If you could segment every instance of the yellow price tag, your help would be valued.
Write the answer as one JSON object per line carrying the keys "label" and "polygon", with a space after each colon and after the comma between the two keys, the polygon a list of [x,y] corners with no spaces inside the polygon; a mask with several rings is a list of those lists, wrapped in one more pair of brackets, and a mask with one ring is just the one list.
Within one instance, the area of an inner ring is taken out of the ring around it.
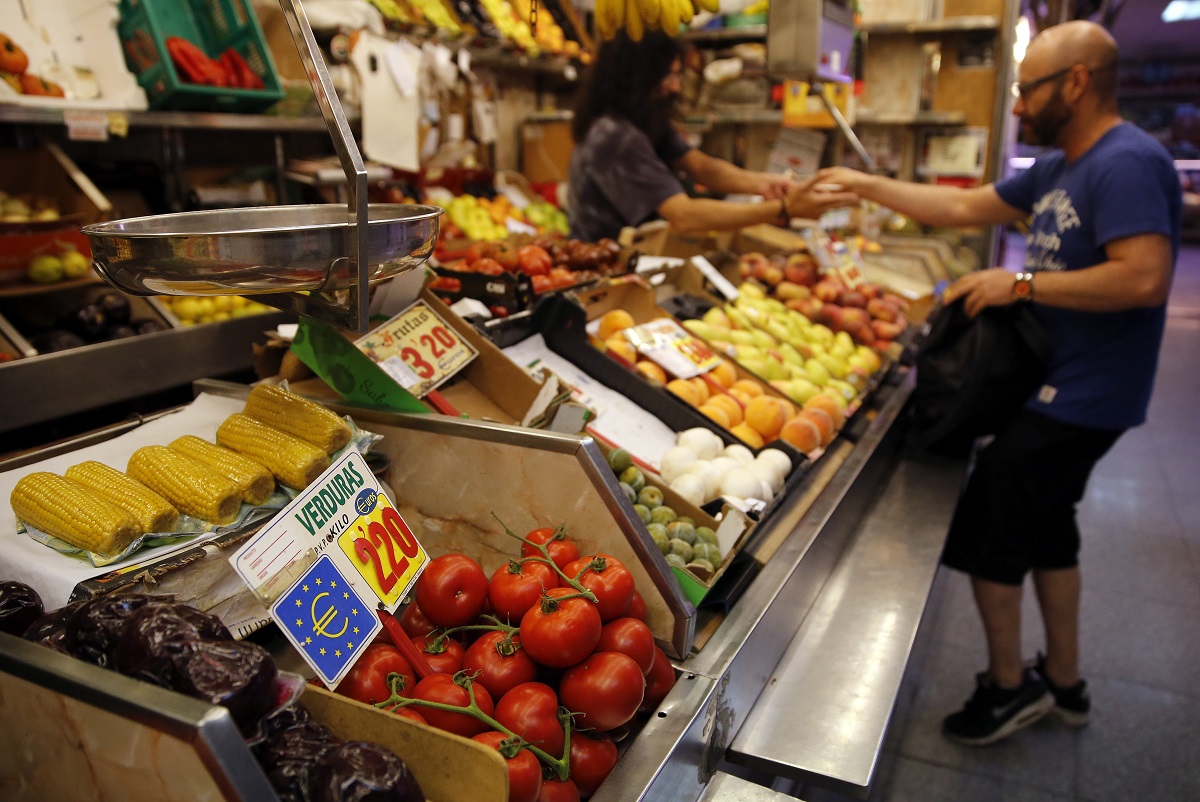
{"label": "yellow price tag", "polygon": [[355,342],[360,351],[377,364],[402,387],[417,397],[423,397],[472,361],[478,354],[471,345],[460,338],[456,331],[425,304],[418,301],[378,328]]}
{"label": "yellow price tag", "polygon": [[[402,599],[428,560],[428,556],[398,512],[383,494],[378,494],[371,509],[338,537],[338,544],[358,572],[388,609],[392,609]],[[369,506],[369,500],[364,500],[364,506]]]}

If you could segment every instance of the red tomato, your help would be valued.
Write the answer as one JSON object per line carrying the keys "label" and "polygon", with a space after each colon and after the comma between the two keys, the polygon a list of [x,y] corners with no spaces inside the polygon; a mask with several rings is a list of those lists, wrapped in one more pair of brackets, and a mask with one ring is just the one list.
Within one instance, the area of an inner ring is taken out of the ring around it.
{"label": "red tomato", "polygon": [[472,265],[489,254],[493,247],[491,242],[485,241],[474,241],[466,250],[464,256],[464,260],[468,266]]}
{"label": "red tomato", "polygon": [[509,758],[508,749],[509,736],[496,731],[488,731],[475,736],[471,739],[494,748],[504,756],[508,773],[508,801],[513,802],[537,802],[542,786],[541,764],[536,756],[526,748],[521,748]]}
{"label": "red tomato", "polygon": [[559,780],[555,778],[543,779],[542,788],[538,798],[538,802],[580,802],[581,798],[579,791],[572,779]]}
{"label": "red tomato", "polygon": [[431,668],[437,673],[453,675],[462,669],[465,656],[465,648],[457,641],[452,638],[446,638],[440,645],[440,651],[432,651],[434,638],[426,636],[412,638],[412,643],[421,651]]}
{"label": "red tomato", "polygon": [[368,646],[337,687],[338,693],[368,704],[375,704],[389,699],[392,693],[388,679],[390,675],[395,674],[402,676],[404,687],[398,690],[401,696],[411,697],[416,680],[410,663],[394,645],[376,642]]}
{"label": "red tomato", "polygon": [[[534,606],[523,616],[520,627],[523,645],[533,659],[543,665],[555,668],[563,668],[574,665],[592,653],[600,637],[602,624],[597,606],[584,597],[576,597],[559,600],[550,610],[545,603]],[[572,587],[558,587],[546,592],[553,599],[577,592]]]}
{"label": "red tomato", "polygon": [[621,616],[630,604],[634,590],[634,580],[632,575],[618,559],[610,555],[602,554],[594,554],[579,558],[566,566],[563,571],[568,577],[578,577],[580,583],[597,596],[597,605],[602,621],[607,622]]}
{"label": "red tomato", "polygon": [[428,619],[415,601],[409,603],[400,617],[400,624],[410,638],[420,637],[428,634],[436,629],[436,625]]}
{"label": "red tomato", "polygon": [[612,739],[602,734],[590,736],[578,731],[573,731],[570,745],[569,768],[570,777],[577,787],[581,796],[587,797],[593,794],[615,766],[618,758],[618,750]]}
{"label": "red tomato", "polygon": [[654,650],[656,646],[652,632],[643,621],[630,617],[621,617],[604,624],[600,640],[596,648],[596,652],[607,651],[619,652],[633,659],[638,665],[644,675],[650,671],[654,658]]}
{"label": "red tomato", "polygon": [[548,276],[542,275],[535,275],[531,277],[532,288],[535,294],[541,294],[554,288],[553,280]]}
{"label": "red tomato", "polygon": [[487,257],[482,257],[471,265],[472,269],[476,272],[484,275],[497,276],[505,274],[505,269],[497,260]]}
{"label": "red tomato", "polygon": [[[454,682],[453,676],[445,674],[435,674],[422,679],[414,688],[412,698],[416,699],[461,707],[467,707],[469,703],[468,691]],[[466,737],[472,737],[489,729],[488,725],[467,713],[451,712],[430,707],[417,705],[417,710],[431,726]],[[485,688],[477,684],[473,688],[476,703],[482,712],[490,717],[494,711],[493,701]]]}
{"label": "red tomato", "polygon": [[558,757],[563,755],[565,736],[563,728],[557,717],[559,703],[556,693],[550,686],[540,682],[527,682],[516,686],[503,695],[496,704],[495,719],[507,728],[551,755]]}
{"label": "red tomato", "polygon": [[487,596],[488,580],[481,566],[468,556],[460,554],[446,554],[433,559],[426,567],[416,584],[416,600],[425,616],[436,625],[443,627],[453,627],[465,625],[475,619],[482,609]]}
{"label": "red tomato", "polygon": [[486,687],[494,699],[499,699],[513,687],[533,680],[537,677],[538,666],[521,646],[519,634],[509,638],[504,632],[492,631],[484,634],[466,650],[462,667],[468,671],[477,672],[476,682]]}
{"label": "red tomato", "polygon": [[519,269],[530,276],[549,275],[553,262],[551,256],[544,248],[529,243],[517,249],[517,257]]}
{"label": "red tomato", "polygon": [[576,283],[577,280],[575,274],[570,270],[566,268],[554,267],[550,271],[548,276],[554,289],[568,287]]}
{"label": "red tomato", "polygon": [[513,560],[497,569],[493,574],[489,583],[488,598],[495,613],[498,617],[511,623],[519,622],[526,611],[540,601],[543,590],[559,587],[559,575],[546,563],[533,561],[523,562]]}
{"label": "red tomato", "polygon": [[662,649],[656,645],[654,659],[650,670],[647,676],[647,684],[642,703],[639,709],[642,712],[651,712],[656,710],[675,683],[676,677],[674,669],[671,665],[669,659]]}
{"label": "red tomato", "polygon": [[489,256],[501,265],[504,270],[511,271],[516,271],[520,263],[517,249],[513,244],[503,240],[494,242]]}
{"label": "red tomato", "polygon": [[635,618],[645,622],[648,621],[648,611],[644,597],[635,588],[629,606],[624,614],[625,616]]}
{"label": "red tomato", "polygon": [[[566,536],[565,531],[546,527],[531,530],[524,538],[531,543],[545,545],[551,559],[560,570],[568,564],[579,557],[578,547]],[[539,550],[528,544],[522,544],[521,553],[523,557],[543,557]]]}
{"label": "red tomato", "polygon": [[389,711],[400,717],[422,724],[428,725],[427,719],[413,706],[407,707],[399,707]]}
{"label": "red tomato", "polygon": [[646,679],[637,664],[632,658],[618,652],[603,651],[594,653],[581,663],[567,670],[559,683],[560,701],[568,710],[582,714],[575,719],[578,726],[605,733],[624,724],[633,718],[643,700]]}

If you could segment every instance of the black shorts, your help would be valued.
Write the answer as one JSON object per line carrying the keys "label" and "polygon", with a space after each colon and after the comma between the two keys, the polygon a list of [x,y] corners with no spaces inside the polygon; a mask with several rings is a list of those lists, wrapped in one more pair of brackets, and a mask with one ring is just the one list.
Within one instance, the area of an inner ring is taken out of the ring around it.
{"label": "black shorts", "polygon": [[1013,422],[977,454],[975,465],[957,505],[942,558],[943,564],[979,578],[1007,585],[1020,585],[1029,570],[1077,567],[1080,537],[1076,521],[1076,506],[1083,497],[1089,476],[1097,463],[1124,431],[1101,430],[1068,424],[1024,409]]}

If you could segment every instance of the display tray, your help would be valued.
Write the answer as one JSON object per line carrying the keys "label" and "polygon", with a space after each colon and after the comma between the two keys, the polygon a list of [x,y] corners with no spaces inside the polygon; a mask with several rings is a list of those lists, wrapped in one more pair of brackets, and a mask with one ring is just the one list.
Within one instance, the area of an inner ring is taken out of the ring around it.
{"label": "display tray", "polygon": [[[188,212],[126,219],[86,226],[82,230],[90,242],[95,270],[114,286],[134,295],[166,294],[178,295],[246,294],[344,289],[356,283],[357,274],[351,258],[357,228],[344,205],[317,204]],[[442,212],[439,207],[408,204],[369,204],[365,244],[372,282],[416,268],[432,253]]]}

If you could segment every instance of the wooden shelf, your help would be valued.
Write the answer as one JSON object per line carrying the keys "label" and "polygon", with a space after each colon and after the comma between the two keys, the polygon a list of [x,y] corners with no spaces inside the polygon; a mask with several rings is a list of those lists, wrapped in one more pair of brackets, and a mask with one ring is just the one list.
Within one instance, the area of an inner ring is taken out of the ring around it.
{"label": "wooden shelf", "polygon": [[17,281],[0,284],[0,298],[9,297],[20,297],[38,295],[79,287],[95,285],[104,283],[98,276],[92,274],[78,279],[69,279],[51,283],[41,284],[22,279]]}
{"label": "wooden shelf", "polygon": [[878,35],[931,35],[977,31],[997,31],[999,27],[999,19],[991,15],[975,15],[944,18],[936,20],[901,22],[862,23],[859,27],[862,33]]}
{"label": "wooden shelf", "polygon": [[[274,132],[325,132],[326,128],[323,119],[317,116],[291,117],[272,115],[207,112],[137,111],[113,109],[99,112],[124,116],[131,127],[156,128],[246,130]],[[62,125],[74,110],[54,107],[30,107],[15,105],[0,105],[0,123],[17,123]]]}
{"label": "wooden shelf", "polygon": [[918,126],[949,126],[962,125],[966,123],[966,113],[961,111],[922,111],[911,115],[895,114],[876,114],[864,109],[859,109],[856,114],[856,125],[895,125]]}
{"label": "wooden shelf", "polygon": [[682,38],[697,44],[765,40],[767,33],[767,28],[766,24],[690,31],[683,34]]}

